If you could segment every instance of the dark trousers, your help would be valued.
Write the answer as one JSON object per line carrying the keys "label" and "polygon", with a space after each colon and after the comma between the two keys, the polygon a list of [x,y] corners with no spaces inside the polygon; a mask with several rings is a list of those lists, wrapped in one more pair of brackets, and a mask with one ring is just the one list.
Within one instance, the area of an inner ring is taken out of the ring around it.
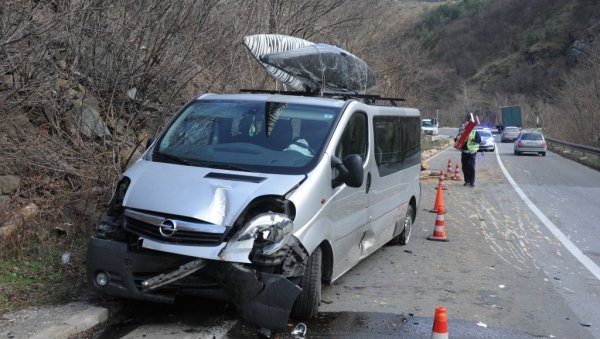
{"label": "dark trousers", "polygon": [[461,161],[462,167],[465,183],[472,184],[474,185],[475,181],[475,169],[477,152],[472,154],[467,152],[461,152]]}

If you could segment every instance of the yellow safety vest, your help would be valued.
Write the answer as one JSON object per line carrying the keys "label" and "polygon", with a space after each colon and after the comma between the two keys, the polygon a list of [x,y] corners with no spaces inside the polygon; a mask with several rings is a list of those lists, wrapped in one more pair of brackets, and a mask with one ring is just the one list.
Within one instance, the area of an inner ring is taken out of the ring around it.
{"label": "yellow safety vest", "polygon": [[474,142],[476,134],[476,132],[472,130],[467,141],[467,148],[470,153],[476,153],[479,149],[479,143]]}

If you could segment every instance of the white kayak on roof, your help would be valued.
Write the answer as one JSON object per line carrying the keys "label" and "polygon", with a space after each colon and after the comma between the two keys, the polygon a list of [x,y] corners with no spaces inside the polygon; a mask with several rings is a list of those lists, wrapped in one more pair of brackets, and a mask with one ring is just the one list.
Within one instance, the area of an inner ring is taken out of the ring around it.
{"label": "white kayak on roof", "polygon": [[277,68],[264,63],[260,59],[261,56],[273,53],[281,52],[313,45],[315,44],[311,42],[303,39],[284,35],[274,34],[258,34],[244,37],[244,44],[250,52],[259,62],[272,76],[285,85],[299,91],[305,91],[306,89],[302,82],[283,70]]}
{"label": "white kayak on roof", "polygon": [[362,60],[351,53],[337,47],[326,44],[317,44],[301,39],[282,35],[262,34],[245,37],[244,41],[249,50],[274,77],[293,88],[300,91],[319,92],[365,93],[369,89],[376,86],[376,76],[372,69]]}
{"label": "white kayak on roof", "polygon": [[327,44],[316,44],[307,47],[281,52],[264,55],[260,57],[260,61],[289,73],[301,81],[311,91],[364,93],[377,84],[375,74],[366,63],[359,58],[344,50]]}

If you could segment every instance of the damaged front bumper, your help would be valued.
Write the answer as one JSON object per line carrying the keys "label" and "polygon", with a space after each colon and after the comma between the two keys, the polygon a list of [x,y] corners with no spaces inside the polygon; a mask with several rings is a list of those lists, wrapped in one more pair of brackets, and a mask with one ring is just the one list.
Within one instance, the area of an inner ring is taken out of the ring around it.
{"label": "damaged front bumper", "polygon": [[230,302],[235,305],[241,317],[250,324],[275,330],[285,330],[291,309],[302,288],[288,280],[303,275],[308,254],[294,236],[289,240],[285,247],[273,255],[265,255],[259,251],[252,251],[249,257],[250,264],[245,264],[226,261],[219,257],[217,247],[213,249],[218,260],[193,257],[160,251],[162,249],[153,247],[160,242],[141,240],[146,245],[134,246],[117,240],[105,239],[93,236],[89,241],[87,256],[87,272],[90,286],[104,294],[134,299],[161,302],[173,302],[178,295],[193,295]]}

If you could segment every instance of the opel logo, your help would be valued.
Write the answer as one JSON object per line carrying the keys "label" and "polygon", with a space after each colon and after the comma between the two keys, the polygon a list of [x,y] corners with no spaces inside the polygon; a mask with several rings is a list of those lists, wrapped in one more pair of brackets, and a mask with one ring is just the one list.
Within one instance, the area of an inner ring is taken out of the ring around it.
{"label": "opel logo", "polygon": [[160,234],[164,237],[169,237],[173,235],[177,230],[177,225],[175,221],[170,219],[164,219],[159,226],[159,230]]}

